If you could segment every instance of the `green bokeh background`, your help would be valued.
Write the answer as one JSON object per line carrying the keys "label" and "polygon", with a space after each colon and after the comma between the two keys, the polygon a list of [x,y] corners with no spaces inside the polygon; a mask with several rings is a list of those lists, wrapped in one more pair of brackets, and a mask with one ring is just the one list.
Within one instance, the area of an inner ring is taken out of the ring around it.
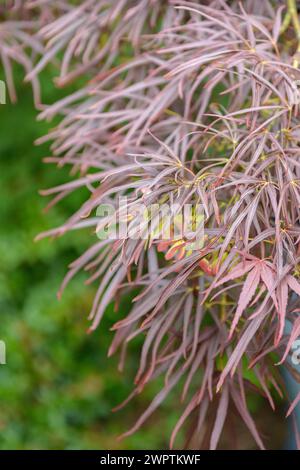
{"label": "green bokeh background", "polygon": [[[0,449],[123,449],[167,448],[170,431],[176,420],[177,413],[171,413],[172,403],[168,402],[140,432],[121,442],[116,437],[129,428],[151,400],[155,391],[152,387],[121,411],[112,414],[111,409],[122,401],[131,392],[135,368],[138,360],[138,344],[131,350],[124,374],[117,372],[117,358],[107,358],[107,352],[112,336],[109,330],[118,315],[111,306],[98,330],[90,336],[86,334],[88,323],[87,318],[95,288],[84,286],[84,275],[78,275],[71,283],[59,302],[56,294],[70,262],[82,253],[91,241],[90,231],[74,232],[56,240],[47,239],[34,243],[35,236],[42,231],[55,227],[61,223],[76,210],[84,195],[79,193],[73,195],[46,213],[42,211],[47,201],[38,194],[38,190],[56,185],[69,179],[68,169],[42,163],[42,159],[50,153],[47,145],[33,146],[34,140],[46,133],[54,123],[37,122],[30,86],[22,84],[21,71],[16,70],[18,101],[14,106],[7,98],[7,104],[0,106],[1,135],[0,142],[0,182],[1,186],[0,213],[0,306],[1,312],[0,337],[6,344],[7,365],[0,365]],[[54,89],[50,71],[42,76],[43,102],[52,103],[63,93]],[[127,299],[121,306],[123,315],[131,300]]]}

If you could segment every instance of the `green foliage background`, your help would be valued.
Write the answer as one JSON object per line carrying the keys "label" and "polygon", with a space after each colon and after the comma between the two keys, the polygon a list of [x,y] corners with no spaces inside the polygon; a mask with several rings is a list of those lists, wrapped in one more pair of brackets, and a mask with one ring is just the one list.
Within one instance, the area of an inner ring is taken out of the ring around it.
{"label": "green foliage background", "polygon": [[[125,448],[132,449],[167,448],[170,431],[176,420],[177,414],[171,413],[172,404],[165,404],[161,411],[137,434],[121,442],[117,441],[117,436],[129,428],[152,398],[155,390],[150,388],[122,411],[113,414],[110,409],[120,403],[131,391],[135,367],[138,361],[137,346],[132,350],[124,374],[117,372],[117,358],[107,359],[107,350],[112,337],[109,329],[119,314],[110,308],[100,328],[92,335],[85,334],[88,326],[87,318],[95,287],[84,286],[84,276],[78,275],[69,286],[59,302],[55,296],[67,269],[67,265],[81,253],[91,240],[89,232],[75,232],[56,240],[47,239],[36,243],[33,238],[39,233],[58,225],[77,209],[83,195],[75,194],[46,214],[42,213],[47,201],[38,195],[38,190],[52,186],[68,180],[68,168],[60,169],[42,163],[42,158],[50,154],[47,144],[39,147],[32,145],[35,139],[47,133],[50,125],[36,121],[30,86],[22,85],[21,72],[17,70],[18,102],[15,106],[9,103],[0,106],[1,135],[0,142],[0,180],[2,195],[0,202],[0,338],[6,342],[7,364],[0,366],[0,449],[102,449]],[[53,87],[49,71],[42,77],[43,101],[47,103],[53,102],[62,94]],[[121,310],[128,309],[129,300],[121,305]]]}

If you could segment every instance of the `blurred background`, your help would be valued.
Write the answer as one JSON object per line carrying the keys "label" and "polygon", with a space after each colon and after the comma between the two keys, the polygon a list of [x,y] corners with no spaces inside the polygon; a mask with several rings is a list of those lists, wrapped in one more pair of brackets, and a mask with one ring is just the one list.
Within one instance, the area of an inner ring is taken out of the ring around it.
{"label": "blurred background", "polygon": [[[41,232],[59,225],[77,208],[83,195],[77,192],[46,213],[42,211],[47,202],[37,191],[68,181],[68,168],[59,169],[45,164],[41,160],[50,154],[47,145],[33,146],[34,140],[46,133],[55,123],[37,122],[30,87],[21,83],[22,72],[16,68],[17,104],[0,105],[1,136],[0,141],[0,181],[2,192],[0,203],[0,303],[1,316],[0,339],[6,342],[6,365],[0,365],[0,449],[168,449],[169,437],[182,409],[174,397],[168,400],[139,432],[123,441],[118,441],[117,436],[131,427],[158,390],[159,384],[148,387],[143,394],[117,413],[112,413],[111,409],[125,399],[132,389],[134,374],[138,361],[139,341],[134,346],[127,361],[125,374],[117,371],[117,358],[107,358],[107,350],[113,335],[109,330],[118,315],[111,306],[96,333],[86,335],[88,324],[87,318],[96,286],[84,287],[84,275],[78,275],[67,288],[61,300],[57,300],[56,293],[71,261],[81,254],[89,244],[91,235],[87,232],[74,232],[56,240],[47,239],[34,243],[34,237]],[[253,398],[250,404],[270,448],[281,448],[284,437],[281,411],[274,415],[259,396]],[[43,103],[53,103],[64,93],[53,87],[51,69],[42,75]],[[242,448],[253,448],[254,444],[246,432],[241,430]],[[121,305],[123,312],[129,308],[130,299],[126,299]],[[179,436],[178,446],[183,438]]]}

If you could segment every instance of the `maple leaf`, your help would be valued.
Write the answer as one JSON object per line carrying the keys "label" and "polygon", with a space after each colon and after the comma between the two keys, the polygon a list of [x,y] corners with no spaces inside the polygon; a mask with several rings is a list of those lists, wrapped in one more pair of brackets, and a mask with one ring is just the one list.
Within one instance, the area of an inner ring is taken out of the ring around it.
{"label": "maple leaf", "polygon": [[299,296],[300,296],[300,284],[293,275],[288,274],[281,282],[276,290],[279,303],[279,325],[278,330],[276,335],[275,344],[278,344],[283,334],[285,323],[286,313],[288,302],[288,290],[289,288]]}
{"label": "maple leaf", "polygon": [[[275,308],[278,309],[278,301],[275,292],[275,268],[270,262],[260,259],[246,253],[245,258],[248,258],[238,264],[225,276],[216,283],[215,288],[229,281],[242,277],[247,274],[247,275],[240,294],[237,306],[231,326],[229,336],[231,338],[242,315],[245,310],[250,304],[260,284],[262,284],[262,291],[266,289],[270,297],[272,298]],[[281,306],[284,307],[284,295],[281,299]],[[260,296],[259,294],[254,300],[254,304]],[[298,285],[299,293],[300,291],[300,285]]]}

